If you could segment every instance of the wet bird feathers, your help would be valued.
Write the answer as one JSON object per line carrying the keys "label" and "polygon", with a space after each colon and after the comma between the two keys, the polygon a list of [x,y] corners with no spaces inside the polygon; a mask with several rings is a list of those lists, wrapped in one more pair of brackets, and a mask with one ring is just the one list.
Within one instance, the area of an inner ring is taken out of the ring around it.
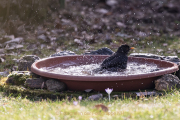
{"label": "wet bird feathers", "polygon": [[130,49],[134,49],[134,47],[129,47],[129,46],[125,44],[126,45],[121,45],[115,53],[111,56],[105,59],[100,66],[101,67],[94,70],[92,71],[94,72],[103,71],[105,70],[114,72],[121,71],[122,71],[127,68],[127,63],[128,59],[127,55]]}
{"label": "wet bird feathers", "polygon": [[106,59],[105,59],[101,65],[101,68],[107,69],[108,68],[116,67],[122,69],[126,69],[127,65],[127,63],[128,57],[126,55],[117,53],[114,53],[113,55]]}

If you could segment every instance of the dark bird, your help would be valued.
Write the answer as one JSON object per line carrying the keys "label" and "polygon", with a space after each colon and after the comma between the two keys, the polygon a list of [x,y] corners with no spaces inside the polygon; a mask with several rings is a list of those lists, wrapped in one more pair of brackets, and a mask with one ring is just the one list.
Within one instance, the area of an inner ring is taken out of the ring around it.
{"label": "dark bird", "polygon": [[113,71],[113,72],[125,69],[127,68],[127,62],[128,58],[127,56],[128,52],[132,49],[134,49],[134,47],[129,47],[129,45],[124,44],[126,45],[121,45],[115,53],[109,57],[104,60],[100,66],[100,69],[98,70],[102,71],[104,69],[109,71]]}

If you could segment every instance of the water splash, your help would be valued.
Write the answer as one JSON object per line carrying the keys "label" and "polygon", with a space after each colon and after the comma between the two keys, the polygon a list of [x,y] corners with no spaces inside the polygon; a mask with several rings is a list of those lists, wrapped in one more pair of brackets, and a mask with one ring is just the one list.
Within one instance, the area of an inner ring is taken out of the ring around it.
{"label": "water splash", "polygon": [[105,70],[100,71],[96,72],[93,72],[93,70],[99,68],[100,66],[100,64],[91,64],[75,66],[69,66],[64,68],[60,67],[47,67],[41,68],[41,70],[53,73],[58,73],[63,75],[86,76],[124,76],[133,75],[149,73],[155,71],[161,70],[163,68],[159,68],[156,64],[152,64],[146,63],[147,64],[142,64],[135,62],[129,62],[127,65],[127,69],[123,71],[119,72],[113,72]]}

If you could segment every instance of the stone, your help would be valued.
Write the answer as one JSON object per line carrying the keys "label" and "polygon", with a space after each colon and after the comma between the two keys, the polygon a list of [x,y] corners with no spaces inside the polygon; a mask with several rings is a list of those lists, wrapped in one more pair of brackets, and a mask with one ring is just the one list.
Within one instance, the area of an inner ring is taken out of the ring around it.
{"label": "stone", "polygon": [[4,54],[5,50],[4,52],[4,49],[0,49],[0,54]]}
{"label": "stone", "polygon": [[4,38],[10,39],[14,39],[15,38],[14,35],[5,35]]}
{"label": "stone", "polygon": [[88,89],[84,90],[86,93],[94,92],[93,91],[93,89]]}
{"label": "stone", "polygon": [[143,96],[151,96],[160,95],[156,92],[154,91],[149,91],[145,92],[135,92],[138,97]]}
{"label": "stone", "polygon": [[145,53],[133,53],[128,56],[135,57],[139,57],[150,58],[157,59],[161,59],[162,56],[156,55],[157,54]]}
{"label": "stone", "polygon": [[42,40],[45,42],[47,42],[47,37],[43,34],[41,35],[40,35],[36,38]]}
{"label": "stone", "polygon": [[172,62],[178,64],[176,65],[180,65],[180,59],[176,56],[162,56],[154,54],[148,53],[133,53],[128,56],[137,57],[142,57],[147,58],[158,59]]}
{"label": "stone", "polygon": [[90,100],[94,100],[92,101],[97,100],[104,98],[103,97],[103,95],[101,94],[94,94],[96,95],[92,95],[87,98]]}
{"label": "stone", "polygon": [[27,71],[14,71],[6,77],[8,77],[7,81],[6,79],[6,84],[15,85],[24,85],[25,82],[27,78],[30,78],[31,72]]}
{"label": "stone", "polygon": [[46,86],[45,81],[46,83],[45,79],[41,78],[28,78],[27,80],[26,78],[25,85],[25,86],[33,89],[41,89],[46,88]]}
{"label": "stone", "polygon": [[70,51],[60,51],[62,52],[58,52],[54,54],[50,55],[50,57],[61,56],[67,56],[76,55],[74,52]]}
{"label": "stone", "polygon": [[86,55],[112,55],[114,52],[110,49],[106,47],[102,48],[97,50],[84,53]]}
{"label": "stone", "polygon": [[100,9],[96,9],[96,12],[103,14],[107,14],[109,11],[105,9],[101,8]]}
{"label": "stone", "polygon": [[9,41],[5,42],[5,44],[14,43],[21,43],[23,40],[23,38],[21,37],[17,38],[16,38]]}
{"label": "stone", "polygon": [[74,39],[74,42],[78,45],[83,46],[83,42],[82,41],[78,39]]}
{"label": "stone", "polygon": [[5,61],[5,59],[1,57],[0,58],[0,63],[6,62]]}
{"label": "stone", "polygon": [[13,44],[15,45],[11,45],[11,47],[8,47],[4,48],[8,51],[11,51],[19,49],[21,49],[25,46],[24,45],[18,44]]}
{"label": "stone", "polygon": [[10,71],[3,71],[5,72],[0,72],[0,76],[4,76],[4,77],[8,76]]}
{"label": "stone", "polygon": [[37,47],[38,49],[37,44],[31,44],[29,43],[26,49],[31,50],[37,49]]}
{"label": "stone", "polygon": [[113,7],[118,4],[117,0],[106,0],[106,4],[112,7]]}
{"label": "stone", "polygon": [[46,81],[46,85],[48,90],[53,92],[60,91],[64,91],[66,88],[66,84],[57,80],[51,79],[50,79]]}
{"label": "stone", "polygon": [[146,37],[148,35],[144,32],[140,32],[142,31],[138,32],[137,36],[138,35],[140,37]]}
{"label": "stone", "polygon": [[173,89],[178,88],[179,90],[180,86],[180,81],[178,77],[174,75],[170,74],[166,74],[162,76],[158,79],[156,80],[155,81],[155,89],[159,91],[169,91]]}
{"label": "stone", "polygon": [[27,55],[23,56],[23,57],[19,59],[18,66],[18,70],[20,71],[24,71],[29,70],[30,72],[31,68],[31,65],[36,61],[40,59],[38,56],[34,55]]}
{"label": "stone", "polygon": [[115,35],[119,37],[130,38],[131,36],[124,33],[119,32]]}
{"label": "stone", "polygon": [[125,28],[126,26],[124,23],[120,22],[116,22],[116,25],[121,28]]}
{"label": "stone", "polygon": [[25,46],[21,44],[18,44],[18,46],[17,44],[15,48],[17,49],[21,49]]}
{"label": "stone", "polygon": [[176,56],[164,56],[160,59],[172,62],[178,64],[176,65],[180,65],[180,59]]}

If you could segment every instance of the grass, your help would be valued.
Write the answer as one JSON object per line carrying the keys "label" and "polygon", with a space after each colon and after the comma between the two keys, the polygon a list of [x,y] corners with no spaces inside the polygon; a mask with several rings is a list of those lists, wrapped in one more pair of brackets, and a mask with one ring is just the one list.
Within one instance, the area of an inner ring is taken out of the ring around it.
{"label": "grass", "polygon": [[[82,100],[76,107],[73,103],[74,100],[69,101],[65,99],[61,100],[52,101],[48,99],[46,100],[36,101],[30,100],[26,98],[22,98],[19,96],[15,98],[13,97],[1,97],[0,102],[0,116],[1,120],[8,120],[13,119],[24,120],[22,119],[30,120],[34,119],[41,120],[61,120],[59,119],[68,120],[97,120],[101,119],[106,120],[114,119],[121,120],[131,119],[144,120],[155,120],[164,119],[162,120],[179,119],[180,117],[180,92],[177,90],[171,93],[167,93],[163,96],[159,97],[160,96],[154,97],[143,97],[139,99],[126,98],[124,99],[116,99],[118,100],[112,99],[109,103],[108,99],[105,99],[97,101]],[[93,107],[98,104],[102,104],[108,107],[110,111],[106,112],[100,110]]]}
{"label": "grass", "polygon": [[[100,120],[98,119],[109,120],[111,119],[116,120],[125,120],[129,119],[136,120],[157,120],[161,119],[165,120],[176,119],[180,119],[180,91],[178,90],[168,93],[160,97],[158,96],[155,97],[127,98],[120,97],[119,99],[111,99],[110,103],[106,95],[104,95],[105,99],[97,101],[86,100],[87,94],[82,93],[64,93],[68,95],[72,94],[74,98],[70,101],[66,99],[62,99],[64,96],[60,99],[56,100],[44,99],[35,98],[40,96],[41,90],[34,90],[36,91],[20,89],[11,86],[11,90],[9,91],[5,88],[0,88],[0,120],[22,120],[20,119],[30,120],[34,119],[41,120],[57,120],[61,119],[66,120]],[[162,55],[175,55],[166,52],[169,48],[176,52],[180,48],[179,44],[179,38],[167,37],[159,37],[161,38],[153,37],[148,37],[146,38],[142,38],[139,40],[135,40],[134,47],[136,48],[134,52],[145,52],[157,54]],[[4,71],[4,69],[9,68],[17,64],[11,59],[15,58],[19,59],[24,54],[32,54],[32,51],[28,51],[28,52],[14,56],[6,56],[6,60],[3,64],[1,62],[0,71]],[[84,53],[85,49],[82,49],[73,44],[73,41],[65,41],[67,42],[57,44],[64,50],[71,50],[78,54]],[[113,39],[113,43],[118,45],[115,47],[101,42],[92,44],[93,47],[90,49],[95,50],[104,47],[108,47],[115,51],[119,47],[117,46],[123,44],[118,40],[122,38]],[[56,51],[51,51],[44,49],[41,50],[42,54],[38,56],[42,58],[54,53]],[[110,111],[106,112],[96,109],[95,105],[102,104],[108,107]],[[73,103],[76,99],[78,95],[83,96],[83,99],[76,107]],[[130,39],[124,39],[125,42],[131,45],[134,40]],[[156,49],[163,49],[164,51],[158,53]],[[123,93],[118,93],[112,92],[111,96],[115,94],[119,95]],[[164,43],[168,43],[168,47],[161,45]],[[23,97],[29,93],[32,97]],[[47,92],[45,96],[49,96],[50,92],[45,91],[43,92]],[[5,78],[0,80],[1,82],[7,79]],[[60,93],[56,93],[60,96],[63,95]],[[12,90],[15,94],[11,95]],[[180,53],[176,53],[179,57]],[[91,94],[96,94],[95,92]]]}

